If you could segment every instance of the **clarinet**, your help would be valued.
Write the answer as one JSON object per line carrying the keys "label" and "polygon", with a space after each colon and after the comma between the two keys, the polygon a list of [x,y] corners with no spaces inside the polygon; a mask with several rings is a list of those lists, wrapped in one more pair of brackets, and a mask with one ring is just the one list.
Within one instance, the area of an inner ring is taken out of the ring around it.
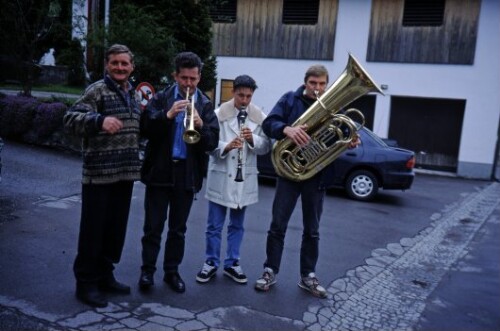
{"label": "clarinet", "polygon": [[[237,172],[235,177],[235,181],[237,182],[241,182],[244,180],[243,177],[242,173],[243,161],[243,147],[239,149],[238,150],[238,159]],[[247,112],[246,112],[244,107],[241,107],[238,116],[237,116],[240,133],[240,137],[247,116]]]}

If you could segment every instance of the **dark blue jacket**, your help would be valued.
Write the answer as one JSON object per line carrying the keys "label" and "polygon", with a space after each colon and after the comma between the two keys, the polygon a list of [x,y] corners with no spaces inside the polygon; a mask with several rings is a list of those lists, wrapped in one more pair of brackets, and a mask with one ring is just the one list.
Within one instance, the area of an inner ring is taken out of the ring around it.
{"label": "dark blue jacket", "polygon": [[[172,151],[175,132],[175,119],[170,120],[166,117],[166,113],[172,106],[175,101],[174,91],[175,85],[156,94],[144,111],[141,118],[141,132],[148,141],[141,173],[141,181],[147,185],[168,187],[174,185]],[[195,106],[203,122],[203,126],[200,130],[196,129],[201,135],[200,142],[193,144],[187,144],[186,172],[185,185],[186,189],[198,193],[201,189],[208,159],[207,153],[213,150],[218,146],[219,134],[219,125],[211,101],[203,94],[197,90]]]}
{"label": "dark blue jacket", "polygon": [[[262,127],[265,134],[274,139],[280,140],[286,137],[283,131],[286,126],[290,126],[307,110],[305,102],[303,100],[303,93],[305,89],[304,84],[295,91],[291,91],[286,93],[281,97],[263,122]],[[328,177],[332,175],[331,171],[326,171],[330,167],[326,167],[315,176],[321,176],[319,189],[325,189],[325,183],[330,179]]]}
{"label": "dark blue jacket", "polygon": [[262,125],[264,133],[271,138],[279,140],[285,138],[283,131],[286,126],[291,126],[307,109],[301,99],[305,88],[306,87],[302,86],[295,91],[288,92],[282,96],[265,119]]}

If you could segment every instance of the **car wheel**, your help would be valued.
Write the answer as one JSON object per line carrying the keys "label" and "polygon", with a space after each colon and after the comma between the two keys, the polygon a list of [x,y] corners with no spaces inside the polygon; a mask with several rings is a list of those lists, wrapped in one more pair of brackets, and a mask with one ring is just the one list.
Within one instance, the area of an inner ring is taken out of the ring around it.
{"label": "car wheel", "polygon": [[347,192],[350,197],[356,200],[367,201],[372,200],[378,192],[378,182],[375,176],[372,172],[365,170],[358,170],[351,173],[346,182],[345,187]]}

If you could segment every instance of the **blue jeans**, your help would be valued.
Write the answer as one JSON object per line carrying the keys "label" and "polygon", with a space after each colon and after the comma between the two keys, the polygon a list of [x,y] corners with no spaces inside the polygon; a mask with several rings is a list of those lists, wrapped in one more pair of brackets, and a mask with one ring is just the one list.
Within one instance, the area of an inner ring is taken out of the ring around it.
{"label": "blue jeans", "polygon": [[[209,201],[209,208],[206,235],[206,261],[212,261],[216,267],[219,267],[220,263],[221,237],[228,207]],[[240,257],[240,247],[242,242],[244,231],[243,223],[246,207],[241,208],[243,209],[230,209],[229,217],[230,221],[228,226],[226,259],[224,261],[224,268],[231,267],[235,261],[238,261]]]}
{"label": "blue jeans", "polygon": [[282,256],[286,231],[290,218],[295,207],[299,196],[301,195],[303,223],[303,229],[300,256],[300,270],[301,276],[306,276],[311,272],[315,272],[316,265],[319,253],[319,228],[320,218],[322,213],[325,190],[320,187],[320,175],[316,175],[310,179],[300,182],[295,182],[278,177],[272,212],[272,221],[267,235],[266,252],[267,258],[263,266],[272,269],[275,273],[279,272]]}

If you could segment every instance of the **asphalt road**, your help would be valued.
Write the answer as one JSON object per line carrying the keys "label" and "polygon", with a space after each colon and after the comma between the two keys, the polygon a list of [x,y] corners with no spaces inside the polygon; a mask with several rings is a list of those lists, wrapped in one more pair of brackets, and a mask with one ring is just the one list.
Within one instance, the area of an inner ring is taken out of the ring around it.
{"label": "asphalt road", "polygon": [[[2,155],[3,166],[0,187],[0,318],[8,327],[22,325],[25,329],[34,330],[64,326],[68,318],[88,314],[89,308],[74,299],[74,281],[71,268],[75,256],[79,222],[81,161],[78,156],[6,141]],[[305,312],[315,314],[319,307],[333,303],[312,297],[297,287],[301,225],[300,202],[292,217],[287,235],[282,266],[277,285],[268,293],[254,292],[253,283],[260,276],[265,255],[265,240],[274,192],[274,182],[262,181],[260,185],[260,202],[248,208],[241,263],[249,279],[249,285],[239,285],[219,273],[213,282],[201,285],[194,281],[204,259],[204,235],[207,210],[207,203],[201,191],[194,203],[188,226],[186,254],[180,272],[186,282],[187,292],[181,295],[173,292],[161,282],[163,274],[157,271],[155,289],[150,295],[139,292],[136,285],[140,270],[140,240],[142,232],[144,186],[138,182],[135,186],[133,202],[123,257],[115,272],[118,279],[133,286],[131,296],[110,298],[111,302],[125,307],[171,307],[184,314],[192,314],[205,326],[211,324],[203,313],[210,313],[224,321],[218,328],[239,330],[262,329],[318,329]],[[413,187],[407,191],[381,191],[375,202],[367,203],[349,200],[343,191],[331,191],[326,197],[321,227],[320,256],[317,272],[320,281],[332,292],[337,280],[356,274],[356,270],[367,265],[367,260],[406,238],[430,237],[437,224],[449,222],[452,212],[468,204],[468,199],[492,186],[491,182],[417,174]],[[493,208],[478,225],[467,240],[456,237],[450,244],[461,252],[427,290],[419,308],[410,314],[397,312],[402,320],[411,320],[410,326],[423,330],[500,330],[500,274],[498,265],[500,250],[496,239],[499,233],[499,212],[497,202],[490,199],[488,205]],[[385,324],[360,324],[349,329],[377,329],[377,325],[387,329],[404,324]],[[432,284],[433,280],[419,281],[413,278],[415,284]],[[80,324],[72,320],[71,328],[78,329]],[[160,271],[162,251],[158,264]],[[197,329],[193,325],[184,329]]]}

